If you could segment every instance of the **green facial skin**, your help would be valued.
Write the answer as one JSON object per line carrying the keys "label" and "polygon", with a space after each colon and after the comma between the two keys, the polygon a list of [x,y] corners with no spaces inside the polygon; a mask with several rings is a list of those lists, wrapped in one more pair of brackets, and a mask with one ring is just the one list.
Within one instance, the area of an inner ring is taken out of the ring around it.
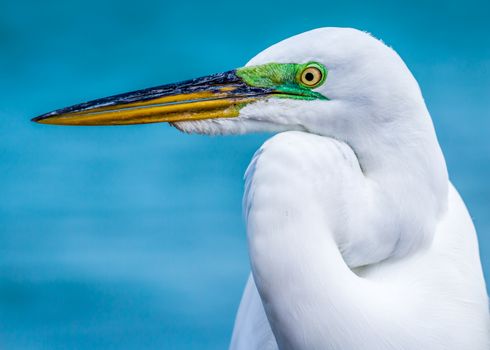
{"label": "green facial skin", "polygon": [[[251,86],[272,89],[278,92],[277,97],[298,99],[307,100],[329,100],[326,96],[312,90],[320,86],[325,82],[327,75],[327,69],[321,64],[313,62],[303,64],[287,63],[286,64],[278,63],[272,63],[261,65],[240,68],[236,70],[236,75],[242,79],[246,83]],[[313,87],[309,87],[301,83],[300,77],[302,72],[309,67],[314,67],[318,69],[322,72],[322,80]]]}

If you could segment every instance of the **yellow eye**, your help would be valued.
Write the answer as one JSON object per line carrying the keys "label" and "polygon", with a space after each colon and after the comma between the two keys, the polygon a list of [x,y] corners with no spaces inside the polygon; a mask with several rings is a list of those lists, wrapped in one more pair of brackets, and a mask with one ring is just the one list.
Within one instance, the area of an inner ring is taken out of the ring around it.
{"label": "yellow eye", "polygon": [[323,73],[318,67],[314,66],[309,66],[302,71],[300,77],[300,82],[307,87],[313,88],[319,85],[323,82],[324,78]]}

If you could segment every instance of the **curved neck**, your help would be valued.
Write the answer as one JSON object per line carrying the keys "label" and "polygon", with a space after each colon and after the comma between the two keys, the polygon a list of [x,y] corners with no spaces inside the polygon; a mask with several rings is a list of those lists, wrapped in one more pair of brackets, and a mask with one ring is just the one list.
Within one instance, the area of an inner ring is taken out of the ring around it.
{"label": "curved neck", "polygon": [[[383,301],[381,292],[375,291],[368,282],[357,277],[346,264],[335,239],[333,229],[333,218],[327,211],[342,210],[334,200],[329,203],[324,199],[338,197],[339,184],[349,167],[342,169],[344,158],[354,156],[338,142],[313,135],[291,132],[276,136],[265,144],[255,157],[246,174],[246,188],[244,200],[250,256],[253,276],[272,330],[281,349],[309,350],[318,348],[345,349],[346,343],[351,348],[362,348],[363,344],[355,342],[373,336],[364,325],[369,322],[362,317],[373,317],[373,310],[381,309],[377,301]],[[349,337],[350,332],[356,332],[360,337]],[[360,297],[358,292],[361,288],[365,291]]]}
{"label": "curved neck", "polygon": [[[377,315],[376,310],[386,309],[397,310],[396,304],[387,308],[386,304],[395,294],[380,290],[365,280],[359,278],[348,268],[375,262],[413,250],[416,245],[433,235],[437,214],[442,206],[442,195],[434,194],[432,186],[440,186],[438,177],[444,178],[445,170],[443,159],[434,137],[427,137],[427,151],[425,155],[414,148],[407,147],[402,154],[384,144],[382,149],[385,159],[370,159],[369,166],[360,171],[358,164],[369,159],[357,153],[358,160],[348,146],[332,139],[300,132],[287,132],[275,136],[258,151],[247,172],[244,202],[252,272],[268,318],[281,349],[314,349],[316,344],[327,344],[334,339],[353,348],[362,348],[362,344],[351,343],[356,339],[349,339],[348,335],[357,324],[356,333],[367,332],[366,326],[373,317],[387,317],[389,314]],[[433,174],[429,164],[440,156],[439,173]],[[330,349],[340,348],[332,343]],[[362,287],[362,296],[357,292]]]}

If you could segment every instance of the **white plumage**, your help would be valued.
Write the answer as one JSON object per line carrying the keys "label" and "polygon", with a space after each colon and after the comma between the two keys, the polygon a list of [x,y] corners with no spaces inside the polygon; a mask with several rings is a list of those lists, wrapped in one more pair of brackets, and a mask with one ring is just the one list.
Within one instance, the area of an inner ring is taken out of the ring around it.
{"label": "white plumage", "polygon": [[[448,188],[448,208],[439,221],[432,242],[409,255],[397,258],[388,257],[385,261],[350,270],[341,256],[334,227],[342,226],[342,222],[348,220],[350,210],[363,211],[361,202],[371,202],[372,198],[363,201],[353,180],[361,171],[354,161],[354,154],[342,143],[326,138],[299,132],[288,132],[280,134],[266,143],[253,163],[254,171],[248,174],[249,188],[245,202],[248,209],[247,224],[253,273],[248,282],[237,317],[231,349],[277,349],[274,338],[282,349],[488,349],[488,319],[487,298],[480,265],[476,236],[468,212],[456,191],[450,184]],[[396,210],[385,209],[386,216],[396,215]],[[257,281],[260,297],[253,280]],[[422,211],[425,203],[419,203]]]}
{"label": "white plumage", "polygon": [[254,131],[284,131],[266,142],[256,154],[247,171],[244,207],[252,271],[240,305],[231,344],[232,350],[275,349],[334,349],[338,350],[371,349],[435,350],[464,349],[482,350],[489,348],[489,314],[475,231],[465,205],[448,179],[446,167],[430,118],[417,83],[399,56],[384,44],[365,33],[351,29],[325,28],[301,34],[274,45],[250,61],[250,65],[272,62],[298,62],[317,61],[329,67],[328,83],[317,89],[331,100],[326,103],[317,101],[271,100],[255,103],[244,108],[236,120],[215,120],[178,124],[183,130],[206,133],[240,133]]}

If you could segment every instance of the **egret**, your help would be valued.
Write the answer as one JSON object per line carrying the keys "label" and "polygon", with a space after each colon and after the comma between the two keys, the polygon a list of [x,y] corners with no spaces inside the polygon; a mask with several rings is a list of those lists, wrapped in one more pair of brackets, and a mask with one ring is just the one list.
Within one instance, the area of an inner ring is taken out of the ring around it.
{"label": "egret", "polygon": [[465,205],[449,179],[444,157],[438,142],[431,118],[417,82],[399,55],[391,48],[367,33],[349,28],[320,28],[291,37],[268,48],[256,56],[244,67],[214,75],[108,97],[57,110],[33,119],[39,123],[69,125],[109,125],[168,122],[184,132],[206,134],[239,134],[253,132],[272,132],[276,134],[257,150],[246,172],[243,208],[246,225],[251,271],[236,318],[230,349],[239,349],[418,350],[489,349],[489,316],[487,295],[479,256],[476,232]]}

